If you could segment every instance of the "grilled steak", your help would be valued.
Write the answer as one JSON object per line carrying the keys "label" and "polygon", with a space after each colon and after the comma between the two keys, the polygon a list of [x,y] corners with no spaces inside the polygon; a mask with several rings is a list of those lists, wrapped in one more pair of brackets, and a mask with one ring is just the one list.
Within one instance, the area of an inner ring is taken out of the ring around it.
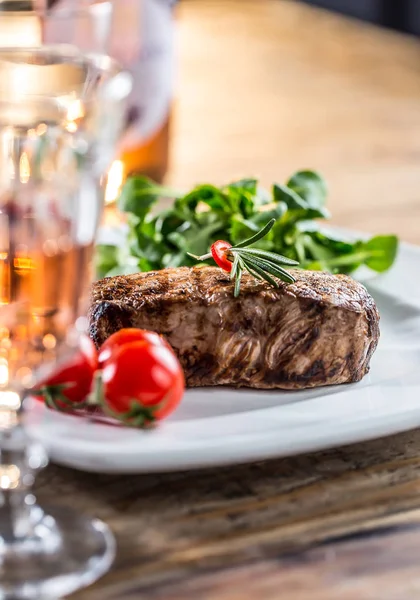
{"label": "grilled steak", "polygon": [[296,282],[290,285],[282,284],[278,290],[244,273],[239,298],[233,298],[233,285],[228,275],[219,269],[211,267],[181,268],[107,278],[94,284],[90,318],[90,335],[98,347],[114,332],[125,327],[135,327],[157,331],[165,336],[180,359],[189,386],[229,385],[237,387],[297,389],[358,381],[368,372],[370,359],[377,345],[379,334],[379,317],[374,301],[363,286],[349,277],[299,270],[293,271]]}

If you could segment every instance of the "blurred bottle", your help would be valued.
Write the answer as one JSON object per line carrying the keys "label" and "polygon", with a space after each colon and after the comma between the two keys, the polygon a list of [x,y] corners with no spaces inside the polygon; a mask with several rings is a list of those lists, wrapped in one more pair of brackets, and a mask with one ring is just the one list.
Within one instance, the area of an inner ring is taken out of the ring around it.
{"label": "blurred bottle", "polygon": [[128,106],[128,116],[129,128],[121,143],[118,160],[113,163],[109,173],[105,201],[110,204],[117,198],[123,181],[130,174],[144,174],[159,182],[163,180],[168,168],[171,110],[173,94],[174,48],[174,29],[173,0],[113,0],[113,16],[109,48],[109,53],[133,74],[134,85]]}
{"label": "blurred bottle", "polygon": [[133,73],[134,86],[129,105],[129,119],[130,127],[122,143],[121,156],[126,174],[143,173],[161,182],[166,172],[168,165],[169,133],[172,93],[174,60],[173,37],[173,0],[114,0],[114,10],[109,52]]}

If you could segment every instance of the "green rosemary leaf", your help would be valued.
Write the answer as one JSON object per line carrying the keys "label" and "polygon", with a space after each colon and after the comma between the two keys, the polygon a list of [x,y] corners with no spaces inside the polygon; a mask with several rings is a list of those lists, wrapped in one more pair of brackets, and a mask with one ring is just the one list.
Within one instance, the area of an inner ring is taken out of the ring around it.
{"label": "green rosemary leaf", "polygon": [[239,258],[240,258],[239,255],[236,255],[233,262],[231,273],[230,275],[231,279],[233,279],[238,276]]}
{"label": "green rosemary leaf", "polygon": [[245,264],[240,255],[239,258],[239,267],[244,271],[246,268]]}
{"label": "green rosemary leaf", "polygon": [[271,252],[258,249],[250,248],[238,249],[234,248],[231,250],[234,254],[239,253],[242,255],[251,254],[261,258],[264,258],[274,263],[279,265],[284,264],[294,266],[299,265],[298,261],[293,260],[278,254]]}
{"label": "green rosemary leaf", "polygon": [[235,298],[239,296],[240,291],[240,287],[241,279],[243,271],[242,268],[239,267],[237,271],[236,276],[234,291],[234,296]]}
{"label": "green rosemary leaf", "polygon": [[256,262],[252,261],[246,261],[245,266],[247,269],[254,277],[256,273],[261,276],[259,278],[264,280],[274,287],[278,288],[279,286],[278,282],[270,276],[268,272],[259,266]]}
{"label": "green rosemary leaf", "polygon": [[287,283],[295,283],[296,280],[294,276],[292,275],[287,271],[283,269],[279,269],[282,271],[282,276],[279,276],[280,279]]}
{"label": "green rosemary leaf", "polygon": [[246,263],[243,263],[243,269],[247,271],[253,277],[261,281],[264,281],[264,278],[260,276],[257,272],[254,272],[250,266]]}
{"label": "green rosemary leaf", "polygon": [[260,267],[264,269],[276,277],[287,283],[294,283],[295,279],[293,275],[284,269],[278,266],[271,263],[262,265],[258,263]]}
{"label": "green rosemary leaf", "polygon": [[252,244],[263,238],[272,228],[275,222],[275,219],[273,218],[265,225],[263,229],[262,229],[257,233],[253,236],[244,241],[237,244],[236,244],[234,248],[243,248]]}
{"label": "green rosemary leaf", "polygon": [[290,273],[278,266],[265,260],[252,257],[247,257],[246,261],[254,268],[256,266],[282,280],[289,283],[294,283],[295,279]]}

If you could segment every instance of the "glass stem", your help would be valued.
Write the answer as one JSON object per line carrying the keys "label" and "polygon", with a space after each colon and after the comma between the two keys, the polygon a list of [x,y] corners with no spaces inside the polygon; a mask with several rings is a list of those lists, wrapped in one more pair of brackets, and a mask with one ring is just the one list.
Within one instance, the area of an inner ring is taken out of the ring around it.
{"label": "glass stem", "polygon": [[1,403],[1,393],[0,396],[0,553],[2,544],[17,543],[21,540],[33,536],[35,496],[31,492],[37,471],[46,466],[47,462],[46,454],[40,445],[30,440],[19,421],[19,415],[17,410],[11,409],[5,410]]}
{"label": "glass stem", "polygon": [[33,536],[33,522],[31,518],[31,504],[25,501],[28,494],[14,491],[7,490],[2,492],[0,511],[0,539],[2,539],[7,543],[16,542],[25,538]]}

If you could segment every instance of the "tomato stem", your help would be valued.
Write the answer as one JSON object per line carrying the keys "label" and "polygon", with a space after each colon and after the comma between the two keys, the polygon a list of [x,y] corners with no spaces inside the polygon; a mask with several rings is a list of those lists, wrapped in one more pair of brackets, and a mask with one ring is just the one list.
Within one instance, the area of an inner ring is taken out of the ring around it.
{"label": "tomato stem", "polygon": [[[32,396],[42,397],[45,403],[48,408],[63,412],[72,412],[74,405],[74,403],[62,392],[69,387],[69,384],[57,384],[53,385],[44,385],[37,389],[32,389],[31,392]],[[78,405],[82,407],[82,404]]]}
{"label": "tomato stem", "polygon": [[93,380],[93,384],[91,392],[86,399],[86,406],[102,406],[104,397],[102,374],[100,370],[96,370],[94,374]]}

